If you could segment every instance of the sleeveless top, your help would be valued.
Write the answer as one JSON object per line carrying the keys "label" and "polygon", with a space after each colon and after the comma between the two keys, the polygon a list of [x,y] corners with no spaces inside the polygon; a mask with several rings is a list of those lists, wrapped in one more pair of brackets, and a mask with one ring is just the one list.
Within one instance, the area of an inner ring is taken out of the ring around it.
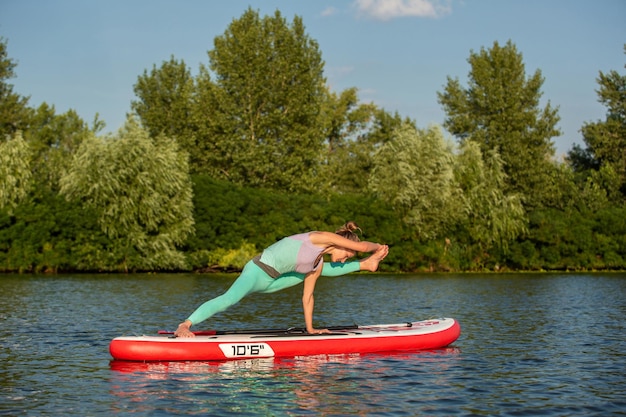
{"label": "sleeveless top", "polygon": [[310,238],[309,233],[303,233],[284,238],[265,249],[260,256],[260,262],[272,268],[280,274],[291,272],[295,272],[307,274],[315,270],[321,264],[320,259],[320,255],[325,249],[312,244]]}

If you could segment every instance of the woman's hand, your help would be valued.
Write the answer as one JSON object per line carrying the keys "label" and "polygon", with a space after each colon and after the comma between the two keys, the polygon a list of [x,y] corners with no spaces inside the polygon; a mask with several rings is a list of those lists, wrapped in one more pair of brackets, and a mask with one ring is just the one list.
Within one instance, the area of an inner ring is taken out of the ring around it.
{"label": "woman's hand", "polygon": [[179,324],[178,329],[174,332],[174,336],[177,337],[188,338],[192,338],[196,336],[194,334],[190,329],[192,323],[188,320],[184,322]]}

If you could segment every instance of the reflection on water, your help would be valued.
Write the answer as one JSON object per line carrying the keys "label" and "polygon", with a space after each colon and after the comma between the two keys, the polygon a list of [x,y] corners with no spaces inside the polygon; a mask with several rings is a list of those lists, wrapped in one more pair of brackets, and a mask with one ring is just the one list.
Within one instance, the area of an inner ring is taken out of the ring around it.
{"label": "reflection on water", "polygon": [[413,352],[382,352],[362,354],[357,353],[345,354],[327,354],[304,356],[298,356],[291,358],[260,358],[237,360],[213,361],[185,361],[139,362],[111,360],[110,365],[111,370],[124,374],[144,374],[150,377],[165,378],[172,374],[193,374],[201,378],[210,373],[227,373],[251,371],[257,372],[278,371],[285,369],[300,369],[311,371],[323,364],[352,364],[370,361],[399,360],[418,360],[422,362],[428,362],[429,358],[444,355],[460,354],[460,349],[456,347],[446,347],[448,348],[435,349]]}
{"label": "reflection on water", "polygon": [[[403,322],[443,316],[458,318],[463,334],[450,348],[423,352],[400,352],[358,355],[339,355],[217,362],[132,363],[111,361],[108,349],[109,340],[121,335],[153,334],[159,329],[170,329],[206,299],[224,291],[236,277],[229,275],[164,274],[156,275],[0,276],[0,415],[247,415],[254,416],[279,415],[456,415],[587,416],[626,415],[626,325],[626,274],[380,275],[358,275],[321,280],[316,287],[316,322],[322,326]],[[254,295],[206,323],[206,328],[268,328],[302,326],[301,288],[296,287],[275,294]]]}
{"label": "reflection on water", "polygon": [[[167,393],[175,384],[177,391],[182,392],[182,383],[187,396],[194,399],[198,407],[226,412],[246,412],[247,407],[257,413],[262,410],[287,413],[316,412],[323,410],[327,414],[357,414],[368,415],[375,407],[379,412],[381,407],[389,412],[401,412],[405,407],[403,400],[410,400],[411,395],[405,390],[414,383],[414,373],[423,372],[426,367],[431,377],[437,376],[437,386],[451,386],[451,381],[446,378],[448,368],[453,365],[455,356],[460,354],[459,348],[448,348],[417,352],[396,352],[369,354],[322,355],[290,358],[270,358],[216,362],[169,362],[137,363],[111,360],[111,393],[122,401],[141,402],[154,396],[156,386],[161,393]],[[396,396],[397,405],[385,405],[390,395]]]}

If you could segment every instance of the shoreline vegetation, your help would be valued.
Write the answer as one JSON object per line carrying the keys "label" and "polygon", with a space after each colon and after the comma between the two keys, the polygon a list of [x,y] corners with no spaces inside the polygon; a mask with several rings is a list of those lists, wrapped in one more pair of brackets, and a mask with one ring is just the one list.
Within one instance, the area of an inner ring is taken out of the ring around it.
{"label": "shoreline vegetation", "polygon": [[58,195],[50,194],[16,207],[12,214],[0,213],[0,272],[43,273],[84,272],[237,272],[263,248],[284,236],[308,229],[334,230],[337,219],[356,218],[364,232],[364,238],[390,244],[390,254],[380,266],[380,272],[392,273],[557,271],[566,272],[626,270],[626,209],[612,206],[586,215],[577,210],[535,209],[528,217],[542,221],[530,221],[527,231],[503,247],[483,247],[466,236],[450,234],[448,238],[438,238],[421,241],[394,213],[393,209],[375,198],[349,195],[335,196],[329,200],[322,196],[286,193],[240,187],[205,176],[193,176],[194,231],[177,250],[176,263],[160,264],[163,253],[157,250],[152,254],[140,250],[121,236],[116,238],[106,234],[91,210],[80,204],[75,204]]}
{"label": "shoreline vegetation", "polygon": [[282,238],[306,230],[332,230],[352,219],[362,227],[364,239],[389,244],[390,251],[379,272],[394,273],[556,271],[626,271],[626,75],[613,71],[598,74],[598,99],[606,108],[606,119],[585,123],[580,130],[585,147],[575,145],[565,158],[556,158],[552,139],[560,135],[558,107],[541,100],[543,79],[540,69],[527,75],[522,54],[511,41],[470,51],[467,81],[450,76],[437,98],[447,115],[443,126],[418,127],[416,121],[359,99],[356,87],[334,92],[326,83],[323,55],[297,15],[290,23],[281,14],[262,16],[250,8],[233,21],[208,51],[209,62],[196,73],[174,56],[139,75],[126,124],[115,134],[101,134],[105,123],[96,116],[90,125],[71,110],[59,115],[52,104],[29,105],[29,97],[13,91],[16,64],[8,53],[8,41],[0,36],[0,273],[131,272],[236,272],[263,248]]}

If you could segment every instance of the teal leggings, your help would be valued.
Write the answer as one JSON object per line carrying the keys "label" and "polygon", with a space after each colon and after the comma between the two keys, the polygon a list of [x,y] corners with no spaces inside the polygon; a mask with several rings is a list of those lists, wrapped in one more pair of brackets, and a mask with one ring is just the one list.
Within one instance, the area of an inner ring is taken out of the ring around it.
{"label": "teal leggings", "polygon": [[[250,261],[246,265],[240,275],[225,293],[204,303],[193,312],[188,318],[193,324],[197,324],[209,318],[215,314],[223,311],[240,301],[244,296],[254,293],[273,293],[302,283],[305,277],[305,274],[293,272],[284,274],[275,279],[271,277],[255,264],[254,262]],[[323,263],[322,276],[339,276],[360,270],[360,261],[352,261],[344,263]]]}

